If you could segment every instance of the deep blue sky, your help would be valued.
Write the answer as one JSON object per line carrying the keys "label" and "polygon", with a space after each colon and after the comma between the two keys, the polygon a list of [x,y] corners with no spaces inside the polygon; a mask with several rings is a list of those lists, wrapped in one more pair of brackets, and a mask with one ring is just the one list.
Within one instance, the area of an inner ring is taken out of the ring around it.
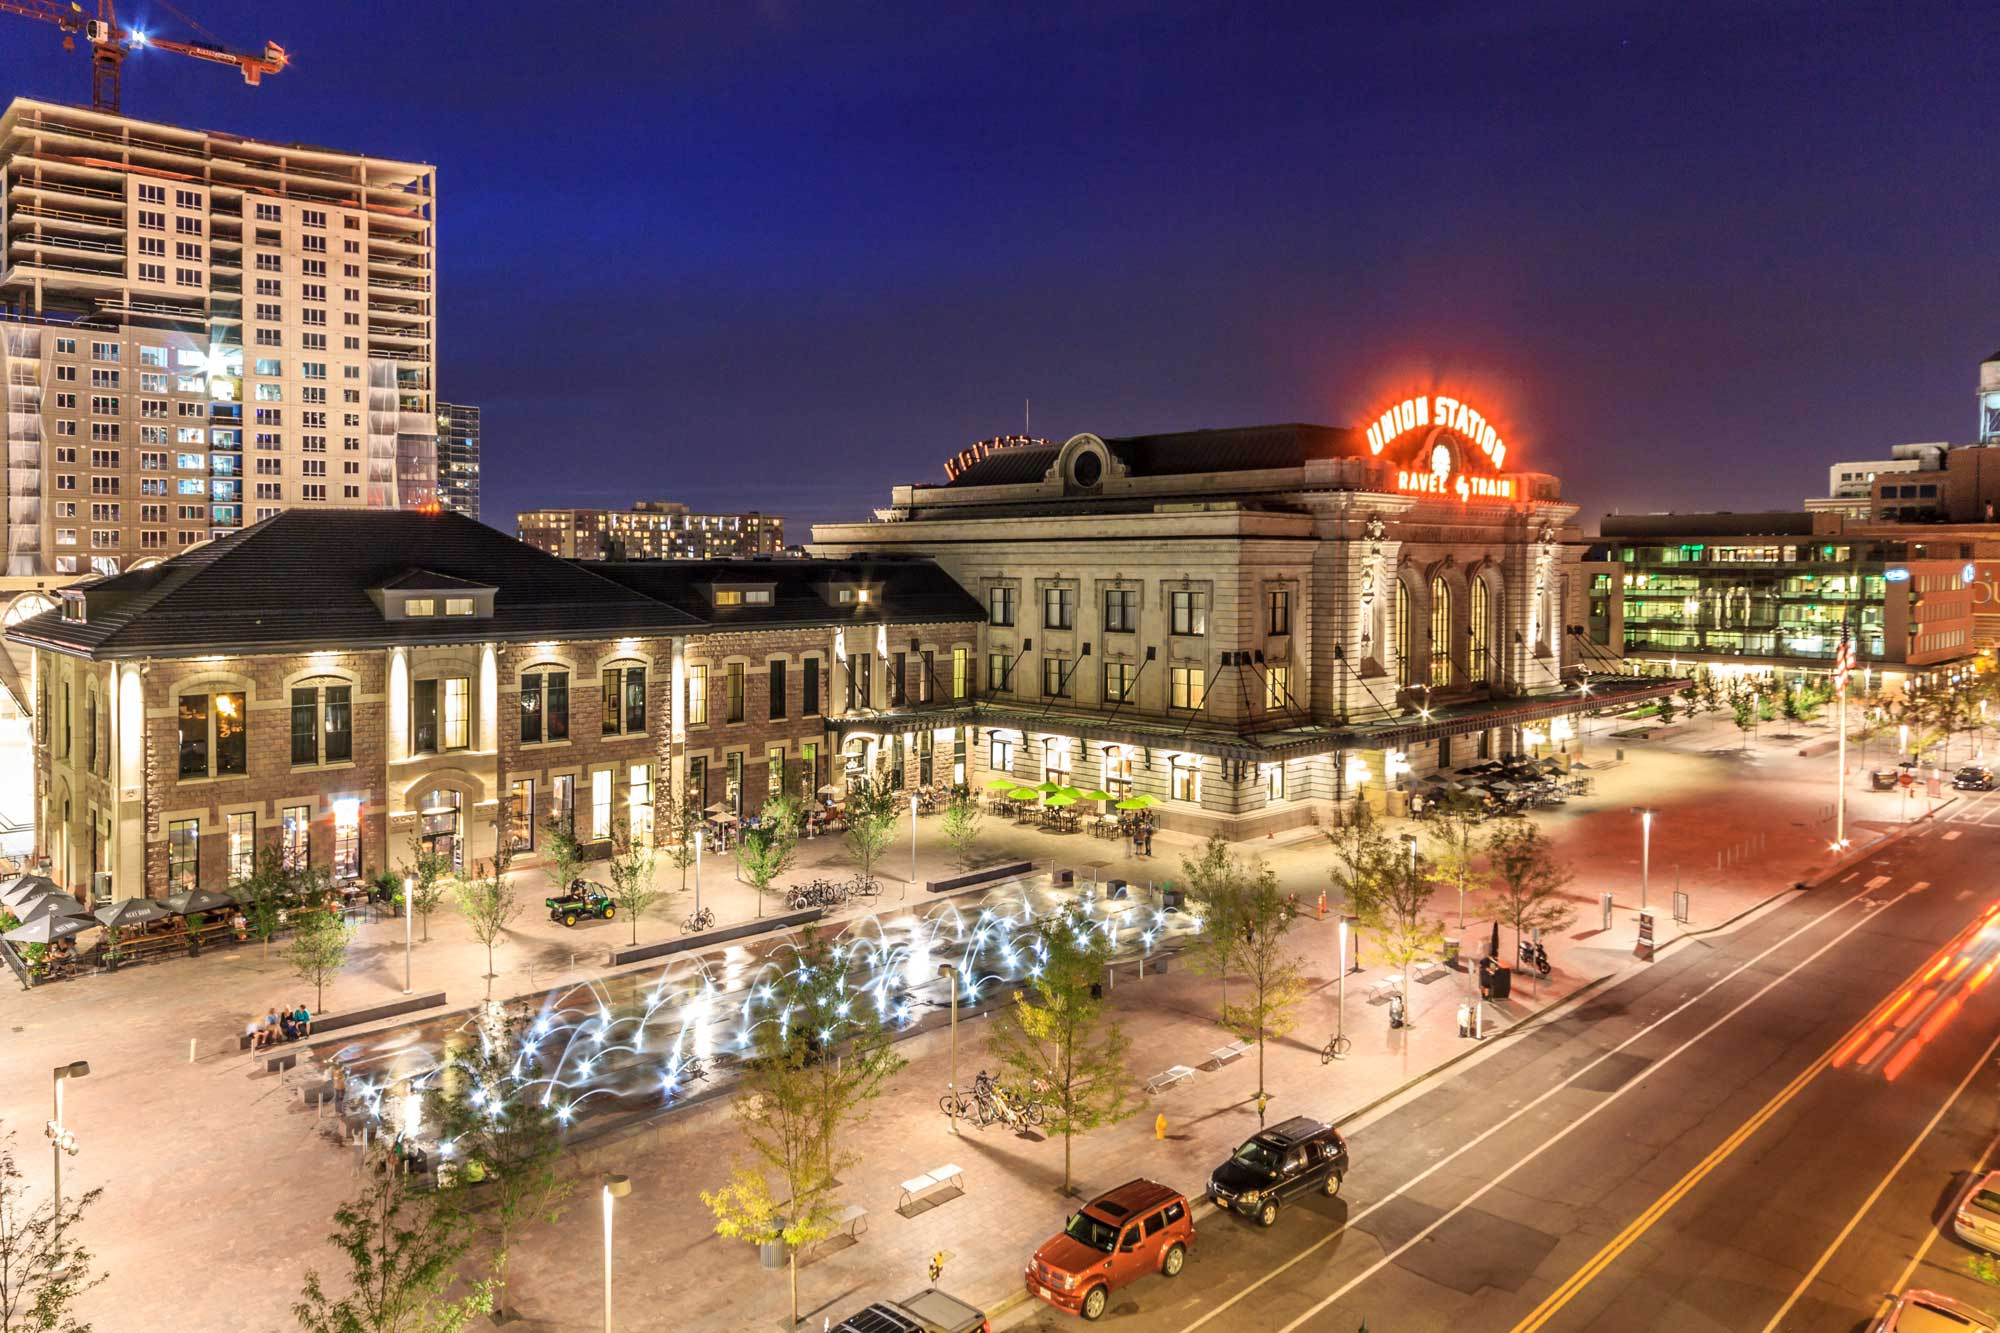
{"label": "deep blue sky", "polygon": [[[860,515],[896,481],[942,478],[942,459],[976,438],[1018,429],[1030,397],[1036,434],[1123,433],[1286,420],[1358,423],[1403,389],[1456,386],[1505,426],[1519,465],[1559,473],[1585,509],[1757,508],[1823,491],[1825,464],[1908,440],[1968,437],[1976,362],[1998,345],[1992,20],[1975,5],[1675,4],[1301,6],[1112,3],[1070,6],[811,3],[592,5],[180,0],[181,8],[233,45],[286,44],[295,67],[254,90],[226,70],[154,52],[128,62],[124,108],[139,116],[427,160],[440,165],[440,390],[485,408],[487,521],[536,503],[620,504],[644,495],[785,514],[798,541],[809,519]],[[48,26],[0,15],[0,90],[83,101],[89,64]],[[121,0],[121,17],[187,36],[157,2]]]}

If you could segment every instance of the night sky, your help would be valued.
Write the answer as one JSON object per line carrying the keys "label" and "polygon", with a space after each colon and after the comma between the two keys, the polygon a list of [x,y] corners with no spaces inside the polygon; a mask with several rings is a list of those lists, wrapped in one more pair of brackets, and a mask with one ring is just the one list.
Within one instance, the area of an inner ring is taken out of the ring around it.
{"label": "night sky", "polygon": [[[784,514],[797,541],[812,519],[861,516],[898,481],[943,480],[942,460],[976,438],[1020,430],[1028,398],[1037,435],[1116,434],[1294,420],[1356,425],[1408,390],[1453,389],[1503,425],[1519,466],[1558,473],[1586,510],[1792,506],[1825,488],[1825,465],[1912,440],[1968,439],[1977,361],[2000,345],[1992,15],[1976,5],[1428,5],[1336,7],[1111,3],[1059,6],[810,3],[593,5],[178,0],[182,9],[232,46],[287,45],[294,68],[253,90],[229,70],[155,52],[127,62],[125,111],[142,117],[430,161],[440,166],[440,394],[485,409],[485,519],[501,528],[529,504],[620,505],[645,496]],[[48,25],[0,15],[0,91],[87,101],[88,61]],[[171,36],[195,36],[159,4],[121,0],[120,18]]]}

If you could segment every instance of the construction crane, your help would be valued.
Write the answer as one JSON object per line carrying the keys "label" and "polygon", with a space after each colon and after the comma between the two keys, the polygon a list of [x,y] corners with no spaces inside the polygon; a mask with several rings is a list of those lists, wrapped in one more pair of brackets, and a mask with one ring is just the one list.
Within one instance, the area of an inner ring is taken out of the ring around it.
{"label": "construction crane", "polygon": [[[289,60],[285,49],[274,42],[266,42],[261,54],[233,51],[217,43],[174,41],[119,26],[113,0],[97,0],[97,17],[90,17],[79,2],[56,0],[0,0],[0,11],[56,24],[63,33],[63,49],[75,50],[75,38],[81,35],[92,49],[93,109],[113,113],[120,112],[120,69],[129,51],[158,49],[239,68],[247,84],[258,85],[264,75],[283,72]],[[180,15],[191,26],[201,31],[200,26]]]}

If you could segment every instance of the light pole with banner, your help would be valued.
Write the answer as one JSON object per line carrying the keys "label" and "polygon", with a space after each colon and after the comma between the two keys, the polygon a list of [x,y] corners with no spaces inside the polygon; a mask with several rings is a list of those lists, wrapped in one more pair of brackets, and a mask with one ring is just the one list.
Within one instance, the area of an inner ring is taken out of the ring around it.
{"label": "light pole with banner", "polygon": [[87,1076],[91,1071],[87,1061],[79,1060],[52,1069],[53,1101],[53,1116],[45,1129],[52,1145],[54,1214],[55,1234],[60,1235],[62,1199],[61,1164],[64,1154],[75,1156],[79,1150],[76,1138],[63,1124],[63,1086],[66,1081]]}

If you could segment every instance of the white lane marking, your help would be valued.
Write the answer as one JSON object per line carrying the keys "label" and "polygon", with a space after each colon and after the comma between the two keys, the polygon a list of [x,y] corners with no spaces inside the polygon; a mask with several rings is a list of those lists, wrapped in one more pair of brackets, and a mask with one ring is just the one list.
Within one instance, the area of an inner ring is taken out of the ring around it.
{"label": "white lane marking", "polygon": [[1914,883],[1909,890],[1910,894],[1919,893],[1930,887],[1932,882],[1921,880]]}
{"label": "white lane marking", "polygon": [[1868,880],[1864,886],[1866,890],[1872,891],[1886,885],[1891,877],[1887,875],[1877,875]]}
{"label": "white lane marking", "polygon": [[1942,834],[1942,840],[1948,841],[1955,840],[1962,836],[1962,830],[1951,830]]}
{"label": "white lane marking", "polygon": [[[1859,892],[1794,930],[1571,1074],[1349,1218],[1346,1223],[1176,1332],[1192,1333],[1270,1281],[1340,1237],[1347,1230],[1537,1108],[1607,1060],[1676,1017],[1769,956],[1863,897]],[[1651,1065],[1475,1194],[1425,1229],[1425,1235],[1549,1146],[1617,1099],[1666,1062],[1709,1035],[1723,1023],[1840,942],[1897,899],[1865,912],[1850,926],[1664,1058]],[[1422,1238],[1421,1234],[1355,1280],[1360,1282]],[[1286,1329],[1290,1330],[1356,1284],[1350,1283]]]}
{"label": "white lane marking", "polygon": [[1858,877],[1860,872],[1857,870],[1851,872],[1842,878],[1840,882],[1845,883],[1851,882]]}
{"label": "white lane marking", "polygon": [[1972,1081],[2000,1047],[2000,1035],[1996,1035],[1982,1054],[1971,1066],[1952,1093],[1885,1175],[1764,1327],[1763,1333],[1772,1333],[1822,1271],[1837,1249],[1841,1246],[1891,1182],[1934,1130]]}

